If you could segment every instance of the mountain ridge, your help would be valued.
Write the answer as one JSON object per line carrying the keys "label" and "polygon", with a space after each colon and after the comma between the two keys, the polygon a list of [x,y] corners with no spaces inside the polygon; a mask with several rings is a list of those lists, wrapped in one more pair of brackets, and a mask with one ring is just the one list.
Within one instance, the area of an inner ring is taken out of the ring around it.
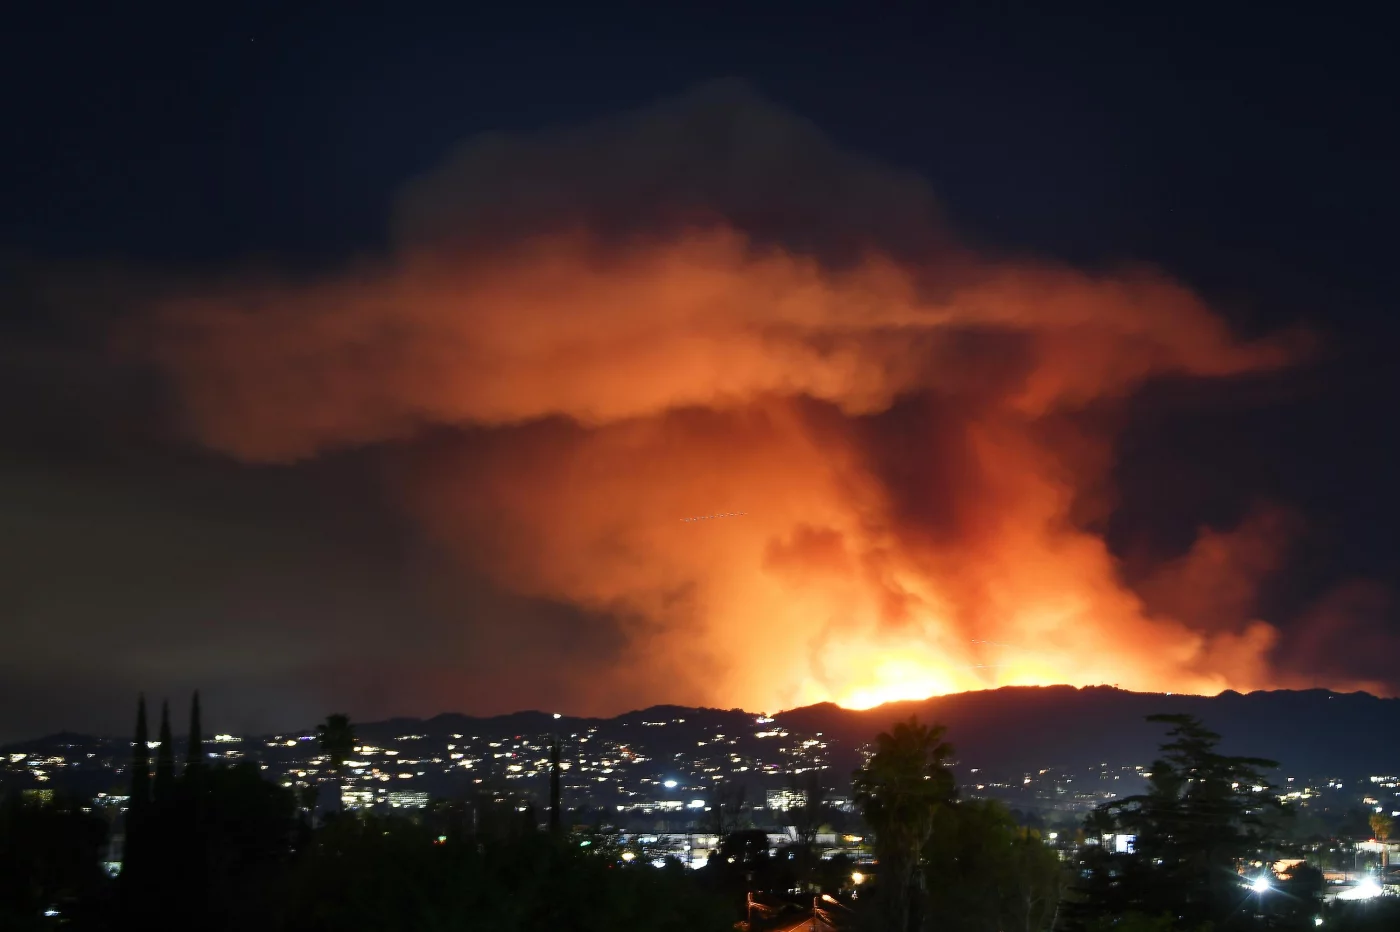
{"label": "mountain ridge", "polygon": [[[889,703],[863,710],[848,709],[826,701],[765,716],[743,710],[661,704],[608,717],[579,717],[528,709],[493,717],[444,712],[425,718],[405,716],[355,723],[358,734],[371,741],[410,734],[437,736],[470,731],[497,734],[577,733],[589,729],[624,742],[644,728],[647,742],[694,746],[687,723],[695,729],[757,730],[776,728],[820,736],[832,747],[830,766],[848,772],[860,763],[862,747],[896,722],[913,715],[926,722],[945,725],[960,767],[1005,774],[1049,767],[1076,770],[1099,764],[1150,765],[1165,731],[1145,719],[1155,713],[1195,714],[1221,735],[1223,751],[1280,761],[1280,778],[1293,773],[1345,777],[1400,772],[1400,699],[1377,697],[1365,692],[1340,693],[1325,689],[1226,691],[1214,696],[1135,692],[1114,686],[1011,686]],[[75,742],[85,737],[65,732],[6,746],[5,750]],[[663,723],[681,728],[650,728]]]}

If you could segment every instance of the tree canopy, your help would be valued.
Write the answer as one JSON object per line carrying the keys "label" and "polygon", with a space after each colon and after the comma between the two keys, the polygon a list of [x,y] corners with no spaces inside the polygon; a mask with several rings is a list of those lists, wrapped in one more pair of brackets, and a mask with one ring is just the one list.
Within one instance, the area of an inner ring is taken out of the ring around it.
{"label": "tree canopy", "polygon": [[923,878],[918,869],[924,847],[928,842],[937,812],[957,799],[957,786],[948,764],[954,749],[944,739],[945,729],[939,725],[927,726],[912,717],[877,735],[874,752],[864,766],[855,772],[853,783],[854,797],[875,836],[875,849],[881,864],[879,894],[885,905],[889,927],[903,932],[909,928],[920,904],[919,890]]}
{"label": "tree canopy", "polygon": [[1091,839],[1117,834],[1131,837],[1131,850],[1121,852],[1102,844],[1084,846],[1080,858],[1085,881],[1080,884],[1071,920],[1088,929],[1097,921],[1129,915],[1170,917],[1174,928],[1194,929],[1209,922],[1221,929],[1245,926],[1265,910],[1265,894],[1253,888],[1256,881],[1273,889],[1277,881],[1268,868],[1277,858],[1279,816],[1286,813],[1265,773],[1278,765],[1262,758],[1226,755],[1217,750],[1221,738],[1192,715],[1161,715],[1147,719],[1169,727],[1160,758],[1150,766],[1147,791],[1101,805],[1088,820]]}

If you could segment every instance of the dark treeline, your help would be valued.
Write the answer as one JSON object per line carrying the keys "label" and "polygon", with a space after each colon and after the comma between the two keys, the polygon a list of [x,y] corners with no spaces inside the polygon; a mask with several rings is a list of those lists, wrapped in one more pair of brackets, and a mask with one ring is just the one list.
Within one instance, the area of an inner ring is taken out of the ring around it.
{"label": "dark treeline", "polygon": [[[1189,716],[1160,717],[1169,730],[1145,793],[1103,805],[1086,820],[1074,845],[1047,846],[1036,826],[990,801],[961,798],[947,764],[952,753],[941,728],[909,720],[882,734],[852,783],[876,863],[820,857],[816,843],[827,789],[815,771],[793,778],[806,803],[791,814],[797,839],[783,848],[771,849],[768,834],[744,824],[742,787],[716,791],[708,817],[723,840],[705,867],[693,871],[671,858],[657,868],[640,849],[622,849],[606,823],[572,824],[561,800],[559,747],[552,745],[548,808],[493,790],[435,803],[407,818],[341,811],[337,802],[319,811],[317,793],[274,785],[253,764],[211,766],[202,749],[198,696],[194,699],[186,760],[175,761],[168,706],[162,708],[157,742],[150,742],[144,701],[139,702],[127,812],[114,826],[76,797],[8,798],[0,808],[0,929],[415,930],[689,930],[866,929],[899,932],[1210,932],[1330,928],[1361,931],[1400,928],[1400,918],[1388,898],[1322,907],[1322,873],[1293,843],[1295,818],[1268,789],[1269,761],[1219,754],[1218,737]],[[334,714],[318,729],[329,782],[338,783],[356,742],[349,718]],[[113,880],[103,869],[112,829],[125,839],[122,872]],[[1095,842],[1117,832],[1136,836],[1131,853]]]}

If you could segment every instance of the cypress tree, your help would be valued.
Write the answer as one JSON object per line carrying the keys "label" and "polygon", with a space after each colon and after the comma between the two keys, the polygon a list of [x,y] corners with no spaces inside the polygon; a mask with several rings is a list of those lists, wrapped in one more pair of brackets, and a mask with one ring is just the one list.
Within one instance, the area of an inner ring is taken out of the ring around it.
{"label": "cypress tree", "polygon": [[196,689],[193,695],[190,719],[186,773],[202,769],[204,762],[199,693]]}
{"label": "cypress tree", "polygon": [[192,695],[186,764],[180,792],[184,821],[180,828],[174,829],[182,855],[175,867],[175,874],[181,891],[175,895],[181,899],[179,912],[185,916],[188,925],[196,928],[208,926],[202,919],[208,918],[210,887],[208,825],[206,821],[206,763],[204,755],[199,694],[197,690]]}
{"label": "cypress tree", "polygon": [[150,782],[151,778],[147,718],[143,693],[138,698],[138,704],[136,726],[131,767],[131,783],[129,808],[133,810],[143,809],[150,800],[151,794]]}
{"label": "cypress tree", "polygon": [[145,875],[147,840],[152,793],[151,782],[148,726],[144,694],[139,695],[131,765],[130,798],[125,822],[121,877],[124,897],[137,897],[135,892]]}
{"label": "cypress tree", "polygon": [[549,832],[556,835],[560,832],[561,824],[561,749],[559,740],[555,737],[551,742],[549,750],[550,774],[550,793]]}
{"label": "cypress tree", "polygon": [[[146,819],[141,842],[145,869],[143,876],[144,884],[167,885],[178,875],[182,864],[180,860],[182,852],[174,851],[175,829],[178,819],[177,788],[174,765],[173,742],[170,725],[168,701],[163,701],[155,768],[150,818]],[[163,918],[156,928],[163,928],[169,920]],[[177,879],[172,889],[182,889]],[[167,894],[166,898],[168,905],[171,898]]]}
{"label": "cypress tree", "polygon": [[162,713],[154,781],[154,800],[158,803],[168,803],[172,800],[175,780],[173,745],[169,717],[168,700],[162,703]]}
{"label": "cypress tree", "polygon": [[356,738],[349,717],[341,712],[327,716],[325,722],[317,727],[321,749],[329,759],[330,763],[338,781],[337,798],[340,802],[339,809],[344,807],[344,765],[346,760],[354,751]]}

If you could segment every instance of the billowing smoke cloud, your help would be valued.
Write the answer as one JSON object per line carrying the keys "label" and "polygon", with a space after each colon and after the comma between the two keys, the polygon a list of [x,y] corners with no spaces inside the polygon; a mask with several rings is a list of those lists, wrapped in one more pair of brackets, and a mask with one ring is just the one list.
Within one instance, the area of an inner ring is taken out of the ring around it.
{"label": "billowing smoke cloud", "polygon": [[1287,518],[1263,511],[1237,532],[1205,532],[1194,550],[1133,591],[1101,536],[1119,403],[1154,377],[1228,379],[1291,365],[1299,351],[1293,335],[1242,342],[1187,289],[1146,268],[1094,275],[1048,263],[981,257],[957,245],[925,184],[846,153],[809,125],[734,85],[717,85],[639,113],[559,133],[475,139],[401,197],[393,254],[313,280],[238,277],[167,300],[142,321],[142,350],[175,381],[192,433],[206,446],[250,462],[294,462],[346,447],[384,446],[396,492],[427,533],[473,570],[520,594],[558,600],[620,623],[628,641],[616,668],[586,678],[589,712],[670,700],[769,709],[828,698],[851,704],[1002,684],[1066,683],[1205,692],[1281,684],[1270,662],[1278,631],[1252,614],[1256,583],[1276,565]]}

